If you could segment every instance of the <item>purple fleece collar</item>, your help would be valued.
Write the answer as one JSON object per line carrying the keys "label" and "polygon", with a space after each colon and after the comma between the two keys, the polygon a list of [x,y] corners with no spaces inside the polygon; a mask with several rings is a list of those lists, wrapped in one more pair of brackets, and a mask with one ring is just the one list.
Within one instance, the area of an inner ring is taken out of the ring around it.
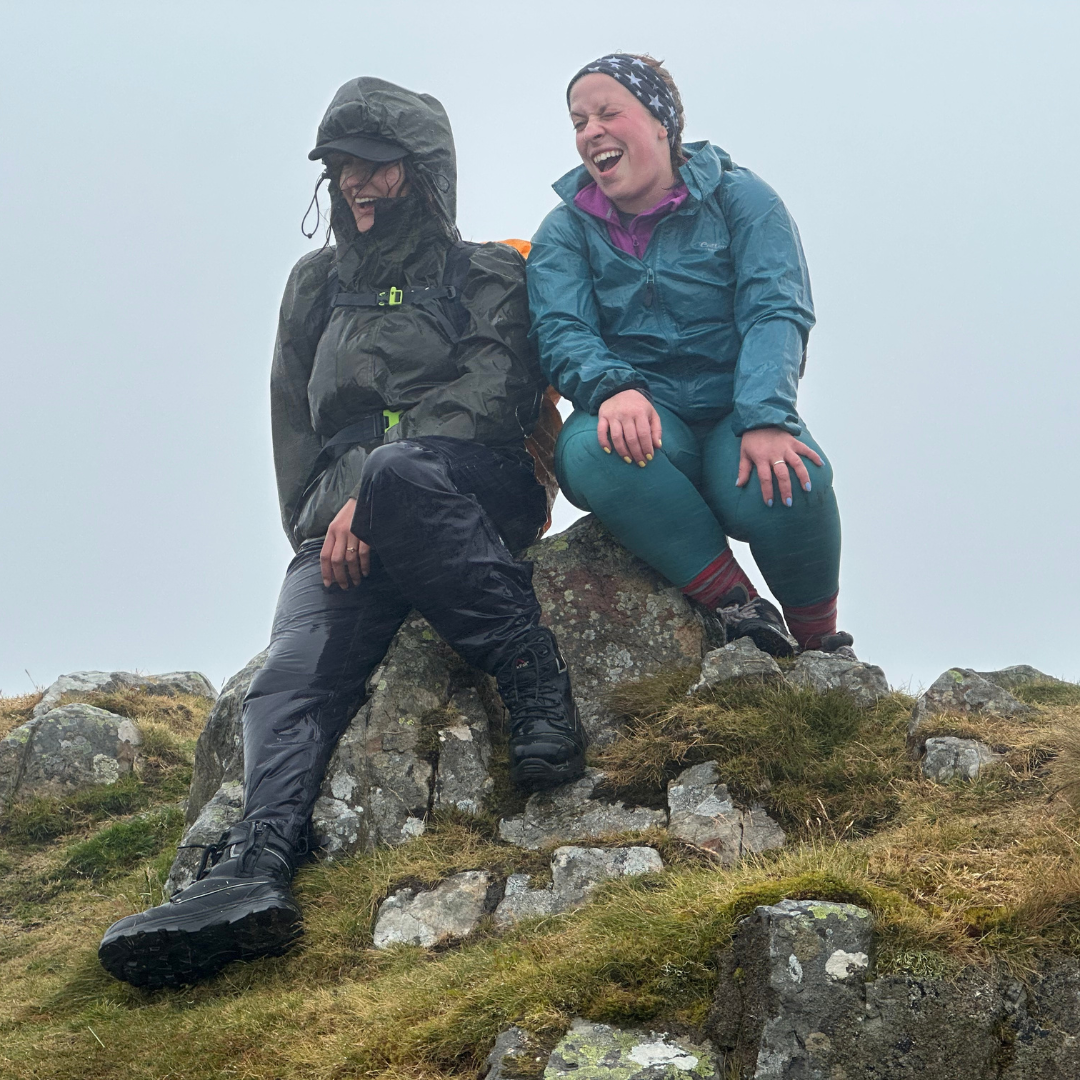
{"label": "purple fleece collar", "polygon": [[606,223],[611,241],[620,250],[640,258],[644,252],[658,220],[681,205],[689,195],[686,185],[681,182],[652,207],[636,215],[626,228],[621,223],[617,209],[610,199],[602,193],[595,181],[582,188],[574,198],[574,205]]}

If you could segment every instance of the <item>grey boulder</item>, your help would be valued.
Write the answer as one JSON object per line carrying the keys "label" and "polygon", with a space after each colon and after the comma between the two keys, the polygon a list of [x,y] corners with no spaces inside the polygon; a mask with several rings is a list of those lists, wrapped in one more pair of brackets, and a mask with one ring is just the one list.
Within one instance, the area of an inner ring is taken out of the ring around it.
{"label": "grey boulder", "polygon": [[809,650],[800,654],[792,667],[785,675],[786,682],[794,687],[811,689],[819,693],[836,690],[849,694],[857,704],[863,707],[870,706],[889,693],[889,685],[882,669],[878,666],[815,650]]}
{"label": "grey boulder", "polygon": [[587,769],[585,775],[579,780],[548,791],[535,792],[528,800],[523,814],[499,822],[499,838],[519,847],[535,850],[550,844],[598,838],[611,834],[642,830],[666,824],[665,811],[642,807],[626,807],[622,801],[611,802],[594,797],[594,792],[604,779],[604,774],[597,769]]}
{"label": "grey boulder", "polygon": [[720,1074],[712,1049],[708,1044],[698,1044],[680,1036],[634,1029],[621,1029],[578,1018],[552,1051],[544,1075],[544,1080],[674,1080],[719,1080]]}
{"label": "grey boulder", "polygon": [[89,786],[113,784],[134,767],[142,736],[134,721],[86,704],[74,703],[53,710],[18,727],[0,742],[0,804],[36,796],[61,796]]}
{"label": "grey boulder", "polygon": [[934,716],[944,714],[977,715],[1004,718],[1022,717],[1031,714],[1034,710],[997,685],[970,669],[952,668],[945,672],[925,691],[916,700],[908,730],[908,746],[915,758],[920,755],[932,725]]}
{"label": "grey boulder", "polygon": [[648,846],[606,849],[565,846],[555,850],[551,863],[552,881],[547,886],[534,889],[529,887],[530,875],[516,873],[508,878],[504,896],[495,910],[494,918],[497,925],[505,927],[526,918],[554,915],[581,906],[601,883],[618,878],[658,872],[663,869],[662,859],[656,851]]}
{"label": "grey boulder", "polygon": [[942,785],[956,778],[971,781],[977,780],[985,768],[1002,759],[989,746],[977,740],[952,737],[931,737],[926,740],[924,753],[920,767],[925,778]]}
{"label": "grey boulder", "polygon": [[481,813],[485,798],[493,791],[494,783],[489,771],[492,750],[488,719],[477,691],[470,688],[457,692],[451,699],[450,706],[453,722],[438,730],[438,755],[432,804],[434,809],[453,808],[473,815]]}
{"label": "grey boulder", "polygon": [[1048,675],[1029,665],[1013,665],[996,671],[978,672],[976,674],[1005,690],[1010,691],[1019,686],[1034,682],[1047,683],[1062,682],[1062,680]]}
{"label": "grey boulder", "polygon": [[80,671],[62,675],[46,689],[41,700],[34,708],[33,717],[39,718],[58,706],[63,695],[69,693],[112,692],[123,689],[137,689],[167,696],[183,693],[212,699],[217,696],[217,692],[205,676],[197,672],[174,672],[144,676],[129,672]]}
{"label": "grey boulder", "polygon": [[702,661],[700,676],[687,693],[693,695],[731,680],[743,680],[779,684],[783,677],[780,669],[774,658],[756,647],[751,638],[743,637],[706,653]]}
{"label": "grey boulder", "polygon": [[668,827],[672,835],[709,851],[718,857],[722,865],[732,865],[745,855],[782,847],[785,842],[785,834],[760,806],[745,810],[737,808],[731,800],[726,785],[721,784],[716,762],[706,762],[687,769],[668,785],[669,821]]}
{"label": "grey boulder", "polygon": [[432,890],[419,892],[410,888],[402,889],[386,899],[379,909],[372,941],[376,948],[383,949],[396,943],[430,947],[447,940],[463,938],[474,930],[485,913],[490,910],[489,895],[492,888],[492,877],[485,871],[465,871],[445,880]]}
{"label": "grey boulder", "polygon": [[620,731],[606,704],[611,690],[619,684],[657,673],[666,668],[699,664],[705,648],[703,623],[680,590],[619,544],[593,515],[587,515],[565,531],[535,544],[525,555],[534,563],[533,583],[543,611],[544,622],[554,631],[570,672],[575,697],[584,724],[594,745],[608,745]]}

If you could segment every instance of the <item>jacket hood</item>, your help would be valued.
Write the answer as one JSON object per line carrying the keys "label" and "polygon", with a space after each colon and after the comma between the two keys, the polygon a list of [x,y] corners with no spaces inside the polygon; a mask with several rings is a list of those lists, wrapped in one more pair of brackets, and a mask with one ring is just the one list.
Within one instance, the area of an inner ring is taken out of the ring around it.
{"label": "jacket hood", "polygon": [[[684,144],[683,149],[690,159],[678,170],[692,197],[703,202],[720,184],[723,172],[731,170],[734,166],[731,158],[726,151],[706,141]],[[573,207],[573,201],[579,190],[593,180],[585,166],[581,165],[566,174],[551,186],[565,203]]]}
{"label": "jacket hood", "polygon": [[456,157],[451,126],[443,105],[433,96],[412,91],[375,77],[362,77],[347,82],[337,91],[319,126],[316,145],[321,145],[348,135],[365,134],[393,141],[410,151],[409,164],[426,178],[445,218],[451,224],[456,221]]}

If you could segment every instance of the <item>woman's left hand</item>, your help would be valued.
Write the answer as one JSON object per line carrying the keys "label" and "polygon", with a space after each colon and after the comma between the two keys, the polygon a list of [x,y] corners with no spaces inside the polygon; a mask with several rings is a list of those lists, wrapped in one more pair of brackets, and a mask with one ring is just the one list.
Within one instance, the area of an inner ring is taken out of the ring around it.
{"label": "woman's left hand", "polygon": [[768,427],[745,432],[741,438],[740,465],[736,485],[742,487],[749,481],[752,472],[756,470],[760,483],[763,500],[771,507],[773,500],[773,474],[775,474],[781,498],[786,506],[792,506],[792,490],[789,467],[794,470],[804,490],[809,491],[811,486],[810,477],[801,457],[806,457],[820,467],[824,462],[816,452],[782,428]]}
{"label": "woman's left hand", "polygon": [[350,530],[356,505],[356,499],[348,499],[334,519],[328,529],[320,555],[320,566],[324,587],[329,588],[334,581],[344,590],[348,590],[350,584],[359,585],[362,577],[369,573],[370,547],[355,536]]}

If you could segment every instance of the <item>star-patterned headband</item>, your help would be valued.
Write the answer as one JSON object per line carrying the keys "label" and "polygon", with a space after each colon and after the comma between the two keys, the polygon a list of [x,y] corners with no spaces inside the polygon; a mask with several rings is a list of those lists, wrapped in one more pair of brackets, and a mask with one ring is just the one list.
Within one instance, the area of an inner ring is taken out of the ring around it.
{"label": "star-patterned headband", "polygon": [[612,53],[598,59],[581,69],[571,80],[567,88],[567,104],[573,85],[586,74],[601,73],[612,77],[628,90],[663,124],[667,131],[669,144],[673,146],[679,134],[679,123],[674,98],[669,89],[655,69],[638,58],[623,53]]}

